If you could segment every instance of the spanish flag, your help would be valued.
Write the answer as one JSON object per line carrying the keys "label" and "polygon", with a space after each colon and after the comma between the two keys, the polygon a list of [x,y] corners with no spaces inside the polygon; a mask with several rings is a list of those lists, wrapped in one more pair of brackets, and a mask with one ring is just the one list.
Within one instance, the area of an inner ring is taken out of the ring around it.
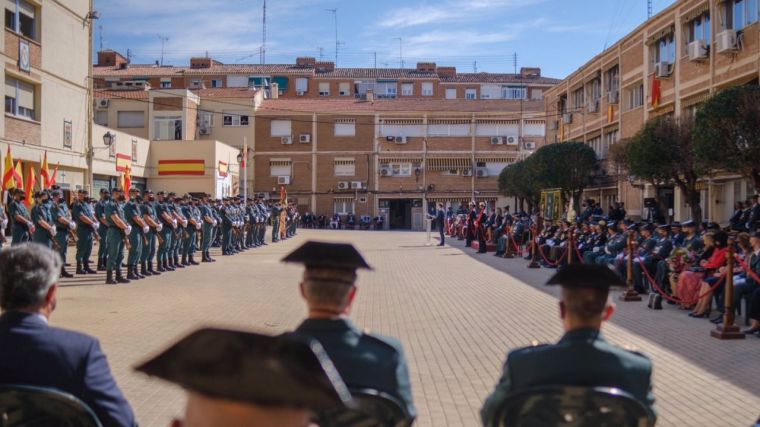
{"label": "spanish flag", "polygon": [[16,176],[16,188],[23,189],[25,189],[23,183],[24,182],[23,177],[23,166],[21,160],[18,160],[16,163],[14,175]]}
{"label": "spanish flag", "polygon": [[34,187],[36,183],[36,178],[33,166],[29,165],[28,173],[25,187],[26,191],[26,197],[24,203],[29,209],[33,204],[33,200]]}
{"label": "spanish flag", "polygon": [[57,164],[50,179],[48,183],[48,187],[51,187],[56,184],[57,180],[57,176],[59,167],[59,164]]}
{"label": "spanish flag", "polygon": [[19,175],[17,169],[15,168],[10,146],[9,146],[7,150],[7,154],[5,160],[4,172],[2,182],[2,190],[4,191],[9,189],[22,188],[23,186],[23,181],[22,176]]}
{"label": "spanish flag", "polygon": [[47,153],[45,150],[43,161],[41,162],[40,177],[40,188],[44,190],[44,189],[48,188],[52,185],[51,183],[49,170],[47,157]]}
{"label": "spanish flag", "polygon": [[205,175],[205,160],[201,159],[195,159],[191,160],[158,160],[158,176],[183,175]]}
{"label": "spanish flag", "polygon": [[655,76],[653,76],[651,95],[651,104],[653,108],[658,108],[661,100],[661,81]]}
{"label": "spanish flag", "polygon": [[131,174],[131,167],[128,166],[124,173],[123,178],[123,191],[128,195],[131,188],[132,183]]}

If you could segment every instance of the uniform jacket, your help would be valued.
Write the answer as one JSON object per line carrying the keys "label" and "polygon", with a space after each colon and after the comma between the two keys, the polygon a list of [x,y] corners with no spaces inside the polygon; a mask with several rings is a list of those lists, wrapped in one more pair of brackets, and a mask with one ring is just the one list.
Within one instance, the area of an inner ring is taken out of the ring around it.
{"label": "uniform jacket", "polygon": [[589,387],[614,387],[619,388],[631,394],[640,401],[652,409],[654,397],[651,391],[652,363],[645,355],[625,350],[609,344],[598,330],[587,328],[567,332],[557,344],[518,349],[510,353],[504,366],[502,376],[494,391],[487,399],[481,411],[481,417],[485,425],[489,423],[499,406],[511,392],[542,386],[559,385]]}
{"label": "uniform jacket", "polygon": [[96,339],[80,333],[48,326],[44,320],[35,314],[10,311],[0,316],[0,383],[10,383],[51,387],[72,394],[86,403],[95,413],[105,427],[116,426],[136,426],[133,411],[112,377],[108,363]]}
{"label": "uniform jacket", "polygon": [[349,319],[306,319],[294,332],[317,339],[322,345],[335,365],[347,386],[351,388],[369,388],[385,392],[395,397],[406,406],[408,412],[412,417],[416,417],[416,410],[413,404],[411,388],[407,364],[400,342],[392,338],[367,334],[362,332]]}

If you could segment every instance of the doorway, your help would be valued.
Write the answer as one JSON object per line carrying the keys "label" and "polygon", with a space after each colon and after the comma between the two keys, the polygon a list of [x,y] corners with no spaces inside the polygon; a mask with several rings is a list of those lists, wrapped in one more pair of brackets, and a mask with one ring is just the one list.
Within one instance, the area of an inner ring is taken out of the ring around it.
{"label": "doorway", "polygon": [[412,208],[412,201],[408,199],[400,199],[398,200],[389,200],[389,228],[392,230],[410,230],[412,227],[412,216],[411,212]]}

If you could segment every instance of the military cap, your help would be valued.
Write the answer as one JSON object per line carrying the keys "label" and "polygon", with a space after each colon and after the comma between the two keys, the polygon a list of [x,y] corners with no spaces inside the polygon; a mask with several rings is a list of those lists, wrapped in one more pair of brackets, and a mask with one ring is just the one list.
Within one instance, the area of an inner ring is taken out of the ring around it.
{"label": "military cap", "polygon": [[62,194],[64,193],[60,190],[53,190],[50,194],[51,197],[56,197],[64,195]]}
{"label": "military cap", "polygon": [[33,197],[33,198],[38,199],[36,198],[41,198],[45,193],[42,191],[41,191],[34,192]]}
{"label": "military cap", "polygon": [[123,190],[119,188],[115,188],[110,191],[113,193],[123,193]]}
{"label": "military cap", "polygon": [[546,285],[559,285],[565,288],[577,288],[608,289],[614,287],[626,287],[625,282],[614,272],[606,266],[574,263],[566,266],[562,268],[547,281]]}
{"label": "military cap", "polygon": [[148,189],[147,189],[142,193],[147,194],[154,194],[154,192],[152,190]]}
{"label": "military cap", "polygon": [[353,406],[351,395],[324,349],[316,340],[289,334],[271,336],[247,332],[208,328],[204,328],[191,333],[155,357],[136,367],[137,371],[160,378],[183,387],[189,391],[213,398],[265,406],[323,409]]}
{"label": "military cap", "polygon": [[681,223],[676,221],[671,224],[671,228],[677,228],[681,229],[682,228],[682,224]]}
{"label": "military cap", "polygon": [[283,262],[298,263],[303,264],[308,268],[333,268],[354,270],[360,268],[371,270],[372,269],[353,245],[344,243],[333,243],[313,241],[308,241],[281,260]]}
{"label": "military cap", "polygon": [[668,224],[664,223],[657,225],[657,229],[663,229],[667,230],[671,227]]}
{"label": "military cap", "polygon": [[720,225],[715,222],[709,222],[706,229],[714,231],[716,230],[720,230]]}
{"label": "military cap", "polygon": [[108,194],[109,192],[109,190],[105,188],[101,188],[99,192],[101,195],[104,194]]}
{"label": "military cap", "polygon": [[76,192],[79,194],[82,194],[87,195],[90,193],[85,189],[80,189]]}
{"label": "military cap", "polygon": [[[620,230],[618,224],[615,222],[611,222],[607,227],[608,230],[612,230],[616,232]],[[602,222],[604,221],[600,221],[600,225]]]}
{"label": "military cap", "polygon": [[169,192],[168,195],[168,196],[172,197],[170,196],[176,196],[176,193],[174,192]]}
{"label": "military cap", "polygon": [[161,190],[157,192],[156,195],[162,196],[165,195],[165,191]]}
{"label": "military cap", "polygon": [[622,222],[627,226],[631,226],[635,224],[635,222],[630,219],[624,219]]}
{"label": "military cap", "polygon": [[687,227],[696,227],[696,223],[692,220],[687,220],[682,223],[682,227],[686,228]]}
{"label": "military cap", "polygon": [[26,194],[25,190],[21,189],[17,189],[12,193],[15,195],[24,195]]}
{"label": "military cap", "polygon": [[133,187],[132,188],[131,187],[129,191],[130,195],[132,193],[140,193],[140,190],[138,188],[134,187]]}
{"label": "military cap", "polygon": [[646,230],[651,232],[655,230],[655,228],[654,224],[650,223],[645,223],[641,228],[642,230]]}
{"label": "military cap", "polygon": [[50,187],[51,190],[58,190],[62,188],[58,185],[55,184]]}

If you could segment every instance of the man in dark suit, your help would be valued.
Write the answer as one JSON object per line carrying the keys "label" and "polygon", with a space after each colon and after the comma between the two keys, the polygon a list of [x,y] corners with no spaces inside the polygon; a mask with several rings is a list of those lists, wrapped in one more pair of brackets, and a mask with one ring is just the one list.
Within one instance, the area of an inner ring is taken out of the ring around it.
{"label": "man in dark suit", "polygon": [[510,393],[541,386],[557,385],[591,387],[615,387],[627,392],[651,408],[654,400],[651,390],[652,363],[646,356],[611,345],[603,337],[600,331],[602,323],[613,315],[615,308],[608,297],[610,287],[624,287],[624,283],[612,270],[603,266],[583,264],[572,264],[562,269],[549,280],[547,285],[562,285],[562,296],[559,304],[561,316],[566,333],[557,344],[523,348],[511,351],[503,368],[503,374],[493,393],[488,397],[481,411],[481,417],[485,425],[492,425],[498,409]]}
{"label": "man in dark suit", "polygon": [[373,334],[364,333],[347,318],[357,291],[355,284],[357,268],[371,269],[358,251],[350,244],[307,242],[283,259],[283,261],[305,264],[304,278],[300,288],[309,310],[308,318],[296,329],[295,333],[319,340],[349,388],[372,389],[387,393],[399,401],[412,419],[417,415],[413,402],[408,368],[401,343],[396,339]]}
{"label": "man in dark suit", "polygon": [[434,215],[429,213],[429,218],[435,220],[436,227],[440,235],[440,242],[437,246],[444,246],[445,242],[444,225],[446,221],[446,215],[443,203],[437,203],[437,209]]}
{"label": "man in dark suit", "polygon": [[49,319],[57,304],[58,281],[62,263],[58,254],[39,244],[25,243],[0,251],[0,306],[2,313],[0,321],[0,383],[31,385],[52,388],[72,394],[86,403],[95,413],[104,426],[136,426],[132,410],[112,377],[109,366],[97,340],[84,334],[48,326]]}
{"label": "man in dark suit", "polygon": [[[755,231],[750,238],[750,242],[753,251],[749,259],[745,261],[752,272],[747,272],[745,283],[734,284],[733,305],[737,310],[740,306],[742,297],[746,297],[750,298],[753,293],[760,288],[760,284],[754,277],[760,277],[760,231]],[[744,331],[747,333],[757,333],[760,329],[757,327],[752,327]]]}

